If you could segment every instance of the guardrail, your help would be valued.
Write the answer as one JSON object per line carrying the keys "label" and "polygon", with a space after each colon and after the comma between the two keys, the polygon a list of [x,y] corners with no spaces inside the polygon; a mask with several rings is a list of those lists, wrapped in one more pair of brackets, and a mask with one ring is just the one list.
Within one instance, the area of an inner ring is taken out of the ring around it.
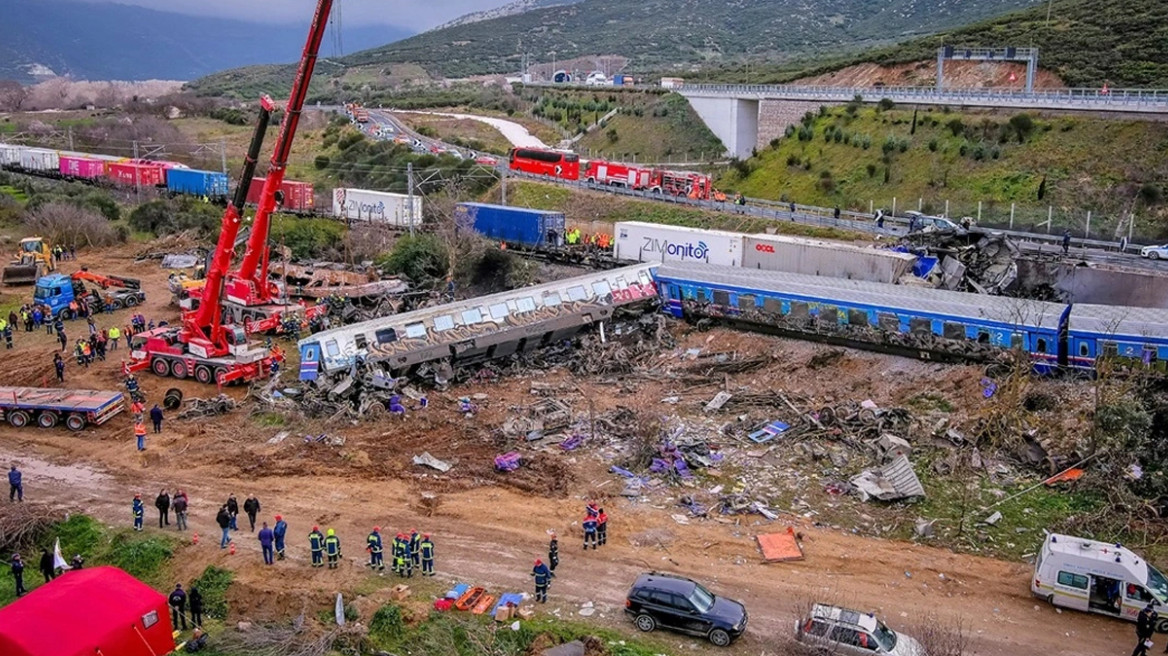
{"label": "guardrail", "polygon": [[905,102],[1023,106],[1065,106],[1098,109],[1115,108],[1129,110],[1133,107],[1155,111],[1168,111],[1168,90],[1150,89],[1104,89],[1084,88],[1041,90],[1030,92],[1008,89],[981,89],[922,87],[846,87],[783,85],[686,84],[675,90],[683,96],[704,97],[732,97],[755,96],[762,98],[849,101],[859,94],[868,103],[884,98]]}

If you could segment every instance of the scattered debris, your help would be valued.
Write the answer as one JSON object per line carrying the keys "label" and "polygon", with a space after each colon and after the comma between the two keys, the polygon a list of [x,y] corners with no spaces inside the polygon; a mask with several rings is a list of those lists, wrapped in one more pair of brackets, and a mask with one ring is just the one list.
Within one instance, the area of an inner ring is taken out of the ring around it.
{"label": "scattered debris", "polygon": [[915,524],[914,528],[914,532],[918,537],[925,538],[930,538],[935,536],[935,520],[918,519]]}
{"label": "scattered debris", "polygon": [[290,431],[285,430],[277,433],[271,438],[266,442],[269,444],[280,444],[291,434]]}
{"label": "scattered debris", "polygon": [[748,434],[749,439],[757,443],[765,443],[786,432],[791,427],[787,424],[780,421],[773,421]]}
{"label": "scattered debris", "polygon": [[202,399],[196,398],[187,400],[187,407],[177,415],[177,419],[187,419],[222,415],[236,408],[236,403],[233,398],[225,394],[220,394],[209,399]]}
{"label": "scattered debris", "polygon": [[756,538],[765,562],[780,562],[796,560],[801,560],[805,557],[792,527],[788,527],[787,531],[782,533],[765,534],[757,535]]}
{"label": "scattered debris", "polygon": [[901,455],[894,458],[884,467],[864,471],[850,481],[859,493],[863,502],[873,498],[883,501],[888,501],[925,496],[925,491],[906,456]]}
{"label": "scattered debris", "polygon": [[416,465],[426,466],[444,473],[451,469],[452,465],[433,456],[428,452],[424,452],[422,455],[413,457],[413,463]]}
{"label": "scattered debris", "polygon": [[494,463],[495,469],[500,472],[511,472],[519,469],[522,459],[520,454],[515,451],[495,456]]}
{"label": "scattered debris", "polygon": [[1003,517],[1000,511],[996,511],[990,515],[990,516],[983,520],[984,524],[992,526],[999,522]]}
{"label": "scattered debris", "polygon": [[705,412],[714,412],[721,409],[732,397],[731,393],[724,391],[720,391],[715,397],[708,402],[704,408]]}

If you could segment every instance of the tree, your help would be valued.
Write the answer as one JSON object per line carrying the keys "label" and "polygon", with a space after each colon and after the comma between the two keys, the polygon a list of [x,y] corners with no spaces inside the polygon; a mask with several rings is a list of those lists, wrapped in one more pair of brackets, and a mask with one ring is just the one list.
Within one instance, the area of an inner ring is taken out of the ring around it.
{"label": "tree", "polygon": [[0,110],[18,112],[28,98],[30,93],[28,89],[15,80],[0,80]]}
{"label": "tree", "polygon": [[24,223],[36,233],[45,236],[52,243],[75,247],[82,246],[108,246],[125,241],[126,235],[115,229],[106,218],[94,211],[66,202],[51,202],[28,213]]}
{"label": "tree", "polygon": [[1009,120],[1009,124],[1016,134],[1019,144],[1024,143],[1027,138],[1035,129],[1035,125],[1032,118],[1029,114],[1023,113],[1014,116]]}
{"label": "tree", "polygon": [[911,127],[910,130],[910,135],[915,135],[916,130],[917,126],[918,110],[914,109]]}

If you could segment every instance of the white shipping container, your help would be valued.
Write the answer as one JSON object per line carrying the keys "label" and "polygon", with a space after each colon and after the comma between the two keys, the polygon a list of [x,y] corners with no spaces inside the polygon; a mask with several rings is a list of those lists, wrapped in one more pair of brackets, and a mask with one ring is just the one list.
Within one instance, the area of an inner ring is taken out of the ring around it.
{"label": "white shipping container", "polygon": [[615,243],[614,254],[617,259],[623,260],[649,262],[702,262],[715,265],[736,267],[741,266],[744,234],[720,231],[638,222],[619,222],[614,225]]}
{"label": "white shipping container", "polygon": [[21,152],[21,160],[20,167],[26,170],[55,173],[59,173],[59,156],[57,151],[44,149],[30,148]]}
{"label": "white shipping container", "polygon": [[909,254],[839,243],[775,235],[746,235],[743,245],[742,266],[746,268],[883,283],[894,283],[911,270],[916,258]]}
{"label": "white shipping container", "polygon": [[[364,221],[395,226],[408,227],[410,222],[409,195],[357,189],[338,188],[333,191],[333,216],[336,218],[357,221]],[[415,226],[422,224],[422,196],[416,193],[413,198],[413,221]]]}
{"label": "white shipping container", "polygon": [[27,150],[26,146],[13,145],[7,144],[0,144],[0,167],[19,167],[21,163],[21,155],[22,151]]}

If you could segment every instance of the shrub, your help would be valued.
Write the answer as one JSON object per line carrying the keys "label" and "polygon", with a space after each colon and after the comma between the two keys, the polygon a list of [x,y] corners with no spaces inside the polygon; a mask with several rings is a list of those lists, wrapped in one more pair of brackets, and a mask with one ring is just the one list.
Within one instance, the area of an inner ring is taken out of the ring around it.
{"label": "shrub", "polygon": [[346,150],[361,142],[365,139],[362,133],[358,132],[348,132],[339,139],[337,143],[339,150]]}
{"label": "shrub", "polygon": [[152,580],[157,578],[165,564],[173,554],[172,544],[165,538],[154,537],[143,539],[128,532],[124,532],[117,535],[112,541],[108,558],[110,564],[120,568],[140,579]]}
{"label": "shrub", "polygon": [[343,241],[344,227],[341,223],[327,219],[308,219],[296,217],[275,216],[271,225],[271,239],[273,243],[288,246],[294,257],[301,258],[321,257],[332,253],[334,248]]}
{"label": "shrub", "polygon": [[959,147],[959,155],[964,156],[968,153],[969,149],[969,141],[962,141]]}
{"label": "shrub", "polygon": [[419,235],[403,237],[396,242],[392,250],[380,264],[390,272],[404,275],[417,284],[429,280],[443,280],[449,271],[449,257],[446,247],[436,236],[428,234]]}
{"label": "shrub", "polygon": [[222,620],[227,618],[228,606],[226,595],[227,591],[233,580],[234,575],[231,571],[211,565],[206,568],[200,576],[191,583],[192,587],[198,587],[204,602],[204,612],[208,617]]}
{"label": "shrub", "polygon": [[1033,119],[1029,114],[1024,113],[1013,116],[1009,121],[1009,126],[1015,133],[1019,143],[1023,143],[1034,130],[1035,126]]}
{"label": "shrub", "polygon": [[879,110],[883,111],[887,111],[892,109],[895,107],[895,103],[891,99],[887,98],[882,98],[879,102],[877,106]]}
{"label": "shrub", "polygon": [[807,142],[812,140],[814,135],[813,131],[810,127],[804,126],[800,128],[799,127],[798,136],[799,141],[803,142]]}
{"label": "shrub", "polygon": [[438,138],[438,133],[436,129],[431,126],[424,125],[417,128],[416,131],[419,134],[426,137],[434,138]]}
{"label": "shrub", "polygon": [[377,646],[385,648],[393,644],[404,636],[405,626],[400,608],[394,605],[385,605],[378,609],[374,614],[369,623],[369,636]]}
{"label": "shrub", "polygon": [[868,163],[866,166],[866,170],[869,177],[875,177],[878,168],[875,163]]}
{"label": "shrub", "polygon": [[958,118],[952,118],[946,125],[955,138],[963,135],[965,127],[962,121]]}
{"label": "shrub", "polygon": [[931,139],[928,143],[928,149],[932,152],[937,152],[939,145],[938,139]]}
{"label": "shrub", "polygon": [[833,139],[836,144],[840,143],[844,141],[847,137],[842,131],[837,129],[833,135]]}
{"label": "shrub", "polygon": [[795,125],[788,125],[784,131],[784,136],[788,138],[795,136],[797,129]]}
{"label": "shrub", "polygon": [[1141,201],[1148,205],[1155,205],[1163,202],[1163,192],[1160,186],[1153,183],[1145,183],[1139,189],[1138,194]]}
{"label": "shrub", "polygon": [[188,198],[171,200],[157,200],[142,204],[132,211],[129,218],[129,226],[136,231],[153,233],[156,237],[191,230],[204,237],[214,234],[220,226],[221,210],[216,206],[199,202]]}
{"label": "shrub", "polygon": [[801,160],[798,155],[793,154],[789,154],[786,160],[787,166],[792,167],[792,166],[796,167],[801,164]]}
{"label": "shrub", "polygon": [[77,247],[90,246],[108,246],[119,242],[119,234],[107,219],[93,210],[71,203],[53,201],[26,213],[24,219],[24,224],[34,232],[47,238],[51,243]]}
{"label": "shrub", "polygon": [[870,136],[864,135],[862,142],[862,149],[866,150],[870,149],[872,141]]}
{"label": "shrub", "polygon": [[897,149],[898,143],[894,136],[888,136],[884,142],[882,146],[882,151],[885,155],[889,155]]}
{"label": "shrub", "polygon": [[315,156],[313,163],[314,167],[318,170],[322,170],[328,168],[331,162],[330,158],[326,155],[322,155]]}

